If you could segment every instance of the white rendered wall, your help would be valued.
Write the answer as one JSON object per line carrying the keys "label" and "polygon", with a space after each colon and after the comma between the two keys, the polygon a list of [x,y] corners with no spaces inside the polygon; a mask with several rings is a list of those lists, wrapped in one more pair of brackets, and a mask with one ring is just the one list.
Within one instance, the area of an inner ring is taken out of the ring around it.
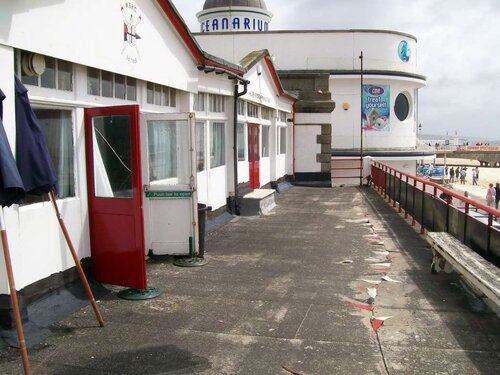
{"label": "white rendered wall", "polygon": [[321,125],[316,125],[299,126],[295,125],[295,156],[296,160],[295,165],[295,172],[301,173],[314,172],[321,172],[321,164],[316,161],[316,154],[321,153],[321,146],[317,142],[317,135],[321,133]]}
{"label": "white rendered wall", "polygon": [[[414,38],[400,33],[387,31],[353,31],[340,30],[336,31],[280,31],[248,34],[242,33],[217,33],[213,34],[205,33],[194,35],[202,48],[208,52],[233,62],[237,62],[250,51],[266,49],[275,57],[275,64],[281,70],[320,70],[324,69],[351,70],[360,68],[360,51],[364,52],[364,69],[400,71],[407,73],[419,73],[417,69],[417,43]],[[398,57],[398,49],[399,43],[404,40],[410,45],[411,55],[409,62],[405,63]]]}
{"label": "white rendered wall", "polygon": [[[145,0],[122,1],[118,0],[89,0],[83,1],[77,0],[45,1],[20,0],[16,1],[3,1],[0,16],[0,43],[93,67],[153,82],[188,91],[196,91],[197,70],[192,58],[155,1]],[[124,48],[124,21],[121,8],[127,4],[136,4],[137,15],[142,17],[135,30],[142,38],[137,40],[136,48]],[[133,62],[133,58],[138,54],[137,62]]]}
{"label": "white rendered wall", "polygon": [[[415,95],[416,89],[422,86],[420,82],[413,80],[387,76],[381,77],[368,76],[364,78],[364,84],[385,85],[390,85],[390,129],[387,131],[363,130],[363,148],[368,149],[407,149],[416,147],[416,126],[417,102]],[[346,78],[341,77],[330,77],[330,89],[332,97],[336,104],[336,108],[332,113],[332,146],[333,150],[342,149],[360,149],[360,116],[361,99],[360,94],[360,77]],[[410,105],[410,112],[407,120],[399,121],[394,112],[394,105],[396,98],[399,93],[404,93],[408,96]],[[342,107],[346,104],[350,107],[346,110]]]}

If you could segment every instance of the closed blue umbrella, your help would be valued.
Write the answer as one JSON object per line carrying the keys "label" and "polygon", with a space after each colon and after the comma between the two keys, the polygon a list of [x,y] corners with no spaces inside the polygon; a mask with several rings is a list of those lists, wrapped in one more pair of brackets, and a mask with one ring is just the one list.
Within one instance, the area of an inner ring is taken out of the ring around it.
{"label": "closed blue umbrella", "polygon": [[3,107],[2,103],[5,97],[4,93],[0,89],[0,204],[2,207],[11,205],[14,203],[18,203],[24,196],[24,187],[16,165],[2,121],[3,117]]}
{"label": "closed blue umbrella", "polygon": [[31,107],[27,93],[28,91],[16,75],[15,79],[16,95],[16,159],[19,172],[23,182],[26,193],[29,194],[41,195],[54,190],[57,182],[57,176],[47,148],[45,140],[36,116]]}

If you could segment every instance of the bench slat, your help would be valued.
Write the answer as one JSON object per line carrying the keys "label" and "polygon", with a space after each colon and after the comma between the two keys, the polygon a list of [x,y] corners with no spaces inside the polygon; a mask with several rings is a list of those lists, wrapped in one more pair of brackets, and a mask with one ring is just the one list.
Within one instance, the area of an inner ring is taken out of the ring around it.
{"label": "bench slat", "polygon": [[449,234],[444,232],[429,232],[428,236],[433,247],[445,260],[451,264],[456,271],[460,273],[498,306],[500,305],[500,269],[483,258],[468,247]]}

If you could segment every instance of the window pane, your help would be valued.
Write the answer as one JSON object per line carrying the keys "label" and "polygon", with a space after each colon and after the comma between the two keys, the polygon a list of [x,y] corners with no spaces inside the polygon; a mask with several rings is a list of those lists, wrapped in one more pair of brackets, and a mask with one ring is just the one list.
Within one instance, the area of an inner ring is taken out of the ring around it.
{"label": "window pane", "polygon": [[203,93],[199,93],[194,95],[194,102],[193,109],[196,111],[201,111],[201,112],[205,111],[205,94]]}
{"label": "window pane", "polygon": [[[39,122],[43,134],[47,144],[48,150],[58,178],[56,194],[58,198],[75,197],[74,166],[74,154],[73,133],[72,112],[68,110],[48,109],[34,109],[35,114]],[[41,201],[41,197],[30,197],[25,199],[25,203],[32,203]]]}
{"label": "window pane", "polygon": [[270,127],[268,126],[262,126],[262,157],[269,157],[269,131]]}
{"label": "window pane", "polygon": [[177,90],[172,88],[170,88],[170,106],[172,107],[176,107],[176,100]]}
{"label": "window pane", "polygon": [[148,121],[149,163],[149,168],[150,182],[156,181],[169,178],[177,177],[177,143],[176,124],[172,121]]}
{"label": "window pane", "polygon": [[55,59],[47,56],[45,56],[45,63],[46,65],[44,73],[40,76],[41,80],[41,87],[52,88],[56,88],[56,65],[55,67],[56,62]]}
{"label": "window pane", "polygon": [[58,69],[58,89],[61,90],[68,91],[72,91],[72,63],[63,60],[59,60],[57,61]]}
{"label": "window pane", "polygon": [[281,154],[285,154],[286,152],[286,129],[285,127],[281,127],[280,130],[280,144],[279,153]]}
{"label": "window pane", "polygon": [[115,98],[123,99],[127,98],[126,97],[125,76],[117,74],[115,74]]}
{"label": "window pane", "polygon": [[100,197],[131,198],[133,196],[132,185],[132,166],[131,145],[130,141],[131,137],[131,129],[130,116],[126,115],[93,117],[93,136],[94,180],[95,196]]}
{"label": "window pane", "polygon": [[161,85],[155,84],[154,87],[154,104],[157,105],[161,105]]}
{"label": "window pane", "polygon": [[410,111],[410,107],[409,102],[405,94],[401,93],[397,96],[395,103],[394,110],[394,111],[397,117],[400,121],[403,121],[407,119]]}
{"label": "window pane", "polygon": [[101,71],[102,83],[102,96],[105,97],[113,97],[113,91],[114,93],[113,86],[113,73],[105,71]]}
{"label": "window pane", "polygon": [[137,96],[136,91],[137,93],[136,86],[137,88],[137,83],[135,78],[127,77],[127,100],[134,101],[136,101]]}
{"label": "window pane", "polygon": [[211,136],[210,159],[210,167],[213,168],[220,166],[225,165],[225,144],[224,123],[211,123]]}
{"label": "window pane", "polygon": [[196,144],[197,166],[197,171],[199,172],[205,170],[205,126],[204,122],[196,122]]}
{"label": "window pane", "polygon": [[190,167],[189,169],[190,152],[188,146],[189,142],[189,129],[186,121],[148,120],[147,124],[148,130],[149,173],[149,180],[152,185],[188,185],[190,182]]}
{"label": "window pane", "polygon": [[154,104],[154,84],[150,82],[147,82],[147,103],[152,104]]}
{"label": "window pane", "polygon": [[238,161],[244,161],[245,159],[245,141],[244,137],[245,125],[241,123],[238,123],[237,128],[237,137],[238,151],[237,149],[238,155]]}
{"label": "window pane", "polygon": [[237,113],[239,115],[245,116],[245,102],[242,100],[238,100]]}
{"label": "window pane", "polygon": [[87,70],[87,93],[90,95],[100,95],[100,72],[99,70],[94,68],[88,67]]}
{"label": "window pane", "polygon": [[162,86],[161,91],[161,105],[166,106],[170,105],[169,104],[169,88],[164,86]]}

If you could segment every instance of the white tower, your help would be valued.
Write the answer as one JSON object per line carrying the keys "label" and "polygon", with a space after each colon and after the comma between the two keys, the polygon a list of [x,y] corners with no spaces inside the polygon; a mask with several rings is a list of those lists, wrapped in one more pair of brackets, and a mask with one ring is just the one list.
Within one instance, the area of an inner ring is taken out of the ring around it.
{"label": "white tower", "polygon": [[251,32],[268,31],[273,14],[267,10],[264,0],[206,0],[202,11],[198,12],[197,16],[200,23],[202,33],[221,32]]}

